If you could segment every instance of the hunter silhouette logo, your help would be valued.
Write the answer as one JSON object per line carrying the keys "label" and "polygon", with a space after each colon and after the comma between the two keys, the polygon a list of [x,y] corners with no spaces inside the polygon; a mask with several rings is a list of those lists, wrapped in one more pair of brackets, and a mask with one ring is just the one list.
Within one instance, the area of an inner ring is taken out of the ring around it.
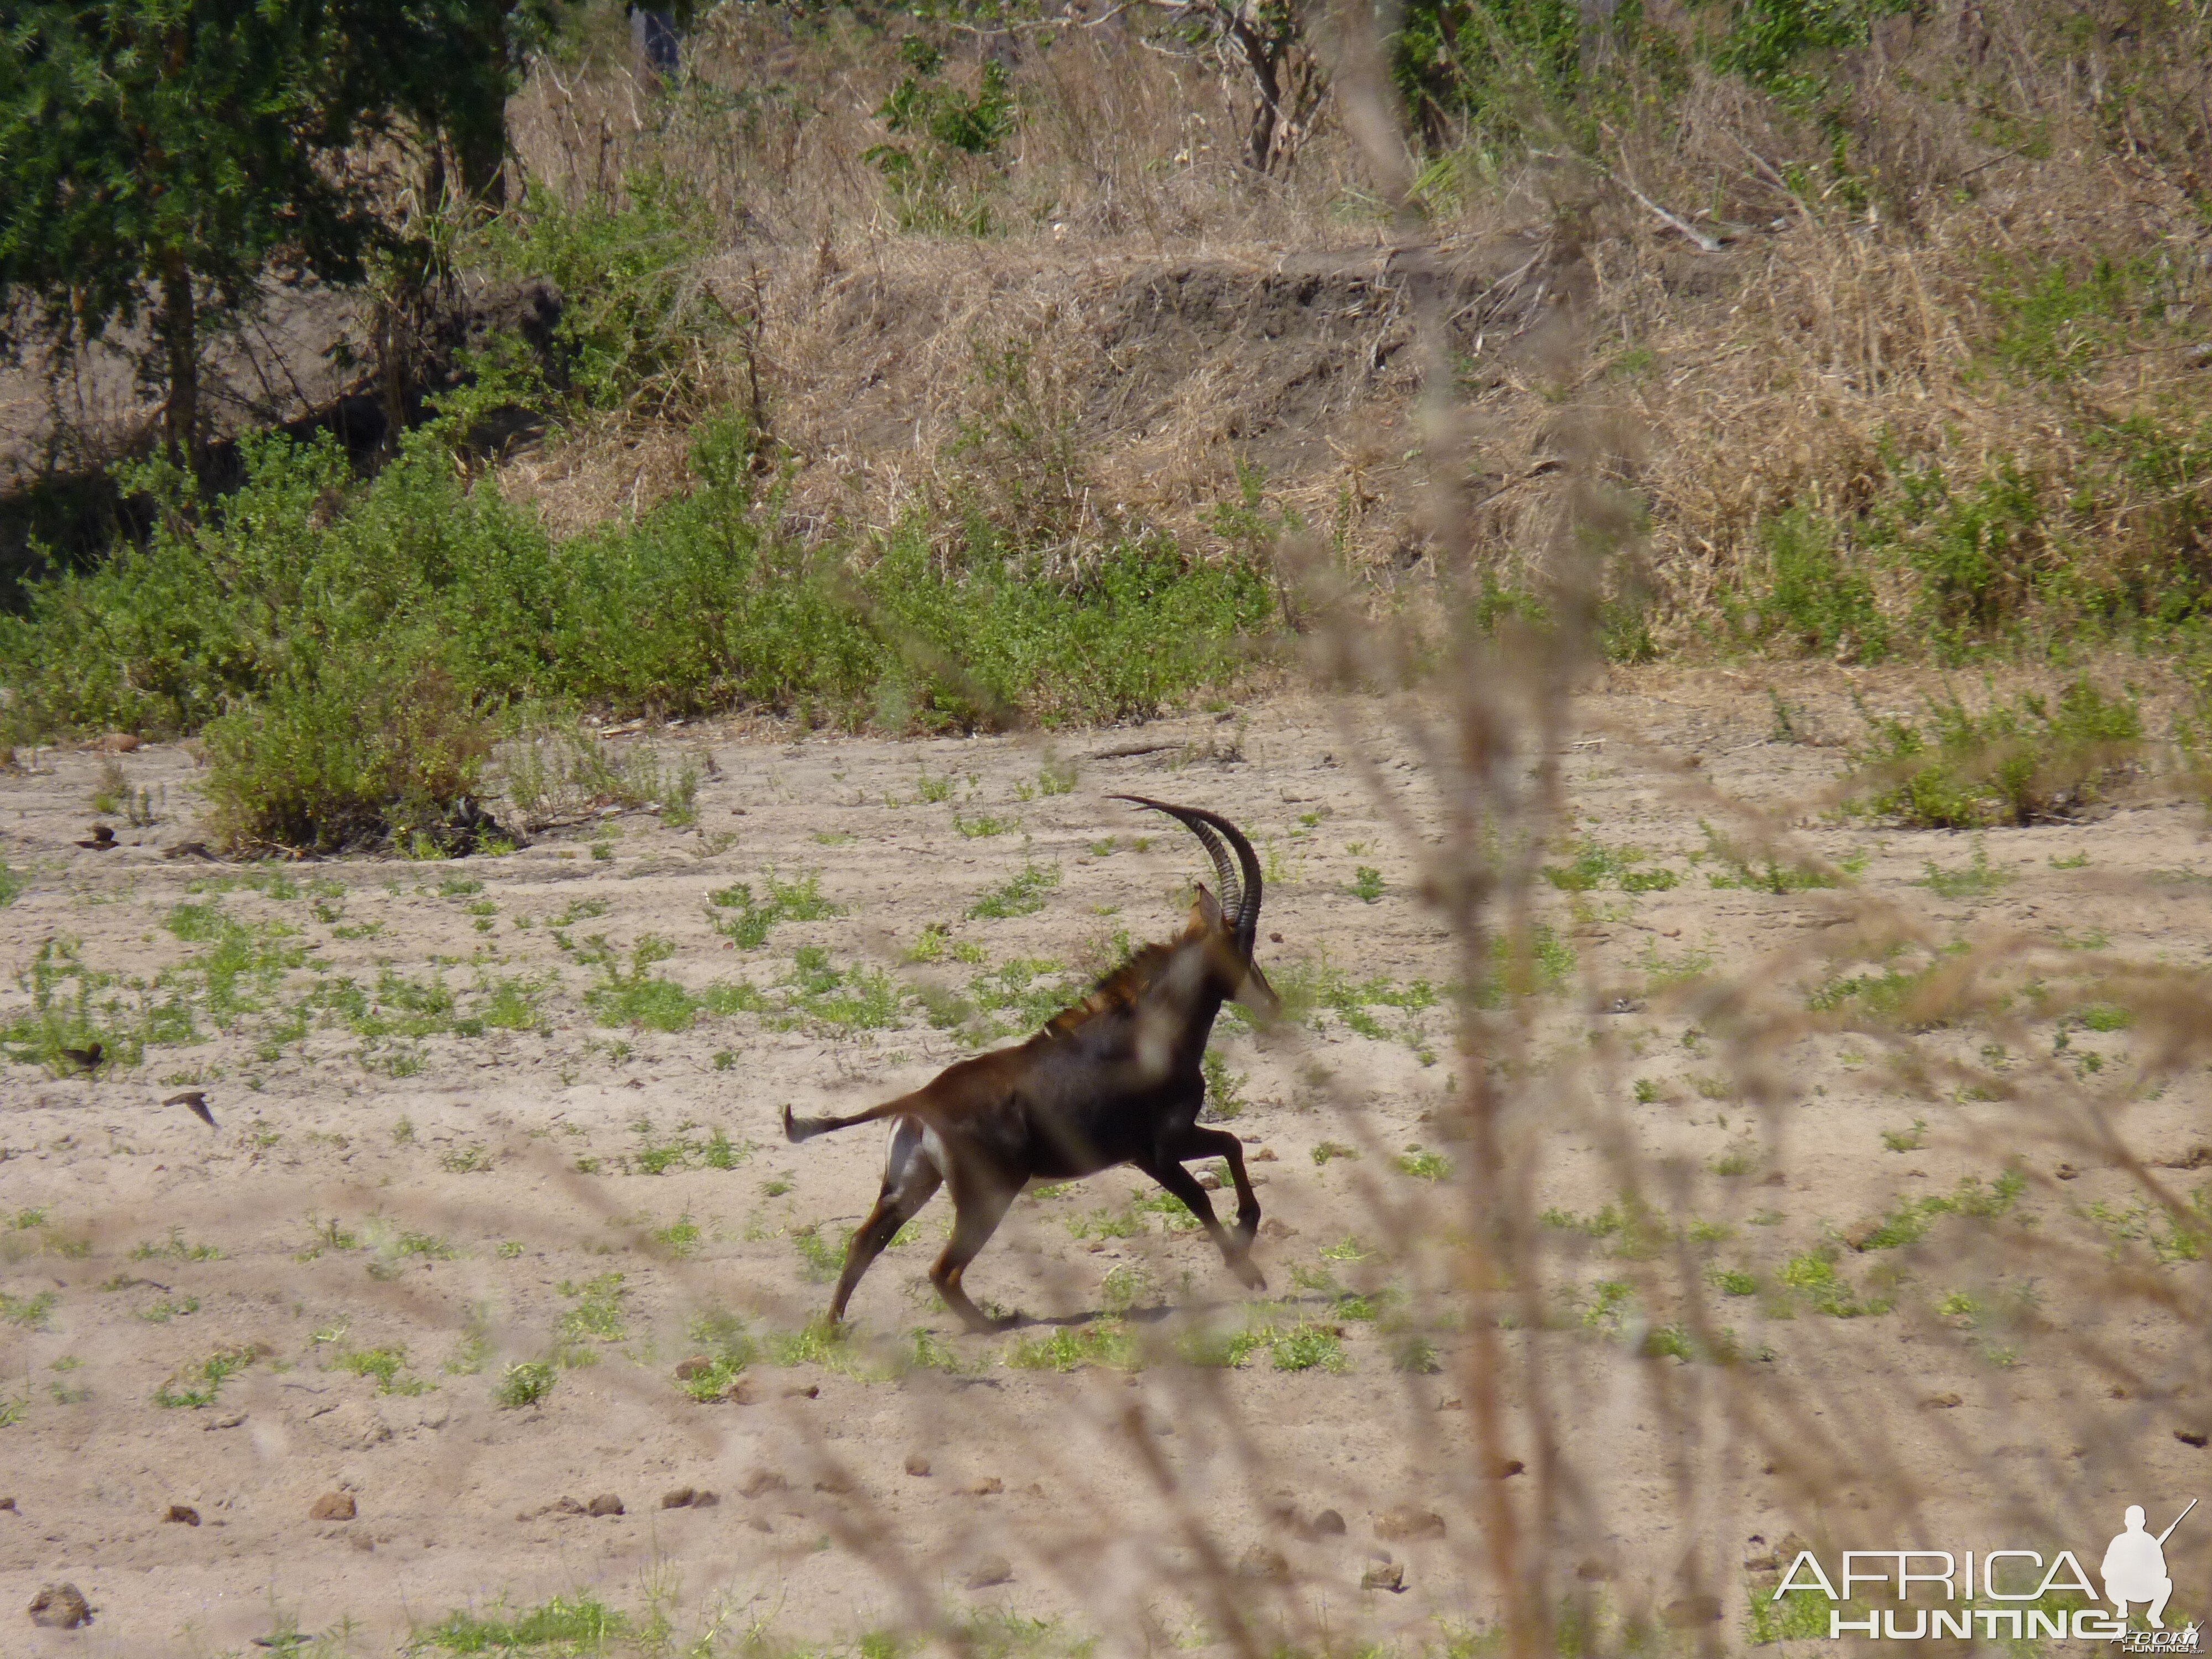
{"label": "hunter silhouette logo", "polygon": [[[2192,1619],[2181,1630],[2167,1631],[2162,1618],[2174,1588],[2163,1554],[2164,1544],[2197,1504],[2192,1498],[2161,1533],[2148,1532],[2143,1506],[2130,1505],[2124,1513],[2124,1530],[2112,1537],[2100,1565],[2105,1605],[2051,1609],[2038,1605],[2056,1592],[2071,1592],[2096,1603],[2100,1593],[2075,1552],[2063,1548],[2047,1562],[2040,1552],[2010,1547],[1959,1553],[1939,1549],[1844,1551],[1838,1575],[1832,1580],[1812,1550],[1800,1550],[1775,1588],[1774,1597],[1814,1590],[1829,1601],[1829,1638],[1853,1635],[1904,1641],[1934,1639],[2113,1641],[2128,1653],[2195,1654],[2200,1651],[2200,1631]],[[1871,1607],[1863,1618],[1847,1618],[1845,1604],[1863,1597],[1877,1601],[1893,1586],[1895,1603],[1905,1604],[1915,1585],[1940,1587],[1943,1606]],[[2130,1608],[2141,1608],[2149,1629],[2130,1629]]]}
{"label": "hunter silhouette logo", "polygon": [[2122,1620],[2127,1619],[2130,1602],[2148,1602],[2148,1622],[2154,1630],[2163,1630],[2162,1614],[2173,1589],[2163,1558],[2163,1544],[2197,1502],[2193,1498],[2165,1531],[2154,1537],[2145,1531],[2145,1511],[2141,1505],[2130,1505],[2124,1514],[2124,1530],[2111,1540],[2100,1569],[2106,1595]]}

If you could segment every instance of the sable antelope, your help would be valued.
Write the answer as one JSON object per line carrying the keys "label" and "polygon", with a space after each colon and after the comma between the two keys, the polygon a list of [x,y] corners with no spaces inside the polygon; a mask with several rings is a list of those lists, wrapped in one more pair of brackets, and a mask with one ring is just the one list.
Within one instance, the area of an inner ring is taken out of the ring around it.
{"label": "sable antelope", "polygon": [[[872,1121],[890,1122],[883,1188],[872,1211],[852,1237],[828,1315],[836,1323],[870,1263],[944,1183],[955,1204],[955,1228],[928,1276],[946,1303],[972,1332],[1003,1328],[980,1311],[963,1288],[963,1275],[1028,1181],[1082,1178],[1121,1164],[1133,1164],[1190,1208],[1246,1286],[1263,1290],[1267,1282],[1249,1255],[1261,1213],[1235,1134],[1197,1125],[1205,1091],[1200,1063],[1218,1007],[1231,999],[1272,1017],[1281,1005],[1252,957],[1263,884],[1258,862],[1245,836],[1218,814],[1132,796],[1114,797],[1175,817],[1194,834],[1212,860],[1227,904],[1200,884],[1183,933],[1170,944],[1150,944],[1027,1042],[955,1064],[920,1090],[850,1117],[795,1118],[787,1105],[783,1127],[791,1142]],[[1185,1161],[1212,1155],[1224,1159],[1238,1197],[1236,1226],[1223,1228]]]}

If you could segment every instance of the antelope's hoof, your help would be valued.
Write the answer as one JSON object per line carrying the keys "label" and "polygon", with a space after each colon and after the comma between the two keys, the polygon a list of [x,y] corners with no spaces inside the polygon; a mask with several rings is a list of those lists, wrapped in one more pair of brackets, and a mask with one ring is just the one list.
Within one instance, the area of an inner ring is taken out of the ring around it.
{"label": "antelope's hoof", "polygon": [[1267,1287],[1267,1282],[1264,1274],[1248,1256],[1233,1261],[1230,1264],[1239,1279],[1247,1288],[1255,1291],[1265,1291]]}

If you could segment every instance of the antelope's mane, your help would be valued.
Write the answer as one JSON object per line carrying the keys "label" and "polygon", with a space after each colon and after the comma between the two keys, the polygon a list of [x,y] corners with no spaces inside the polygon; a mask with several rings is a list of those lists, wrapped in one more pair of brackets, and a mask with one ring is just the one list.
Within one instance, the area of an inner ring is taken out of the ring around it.
{"label": "antelope's mane", "polygon": [[1082,1000],[1051,1018],[1040,1035],[1061,1038],[1097,1018],[1133,1007],[1187,941],[1170,944],[1152,943],[1137,949],[1122,964],[1100,979]]}

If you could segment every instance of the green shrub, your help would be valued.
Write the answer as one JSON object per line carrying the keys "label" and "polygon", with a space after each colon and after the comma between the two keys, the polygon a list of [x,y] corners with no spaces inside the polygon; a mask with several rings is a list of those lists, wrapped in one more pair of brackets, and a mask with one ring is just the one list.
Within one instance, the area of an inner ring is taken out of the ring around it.
{"label": "green shrub", "polygon": [[[982,526],[944,549],[939,525],[917,514],[874,544],[803,546],[779,532],[775,506],[755,500],[745,422],[707,422],[694,449],[700,488],[639,518],[556,542],[488,486],[468,489],[439,432],[413,434],[374,483],[356,485],[335,444],[258,438],[240,446],[245,482],[227,498],[203,502],[172,473],[140,469],[165,509],[147,544],[27,585],[25,614],[0,617],[0,738],[102,729],[209,734],[211,796],[225,832],[239,842],[333,848],[421,831],[444,846],[461,798],[477,792],[501,712],[584,704],[684,714],[748,703],[851,725],[963,726],[1030,718],[1046,725],[1147,716],[1196,686],[1226,680],[1243,664],[1243,637],[1268,625],[1274,606],[1265,576],[1251,564],[1194,562],[1164,537],[1130,538],[1100,548],[1077,574],[1049,574],[1024,547]],[[680,805],[684,779],[575,779],[568,769],[524,795],[652,790]]]}
{"label": "green shrub", "polygon": [[494,1390],[495,1403],[503,1409],[515,1409],[540,1404],[551,1392],[558,1377],[551,1365],[544,1362],[530,1361],[508,1364]]}
{"label": "green shrub", "polygon": [[2087,678],[2075,678],[2053,700],[2027,692],[1973,714],[1955,695],[1928,703],[1925,726],[1901,717],[1869,717],[1869,736],[1849,752],[1860,786],[1847,805],[1852,809],[1917,828],[1965,829],[1992,824],[2027,824],[2066,817],[2097,802],[2139,763],[2143,727],[2134,696],[2109,697]]}
{"label": "green shrub", "polygon": [[714,346],[738,331],[738,320],[696,276],[695,266],[709,248],[710,229],[681,183],[653,173],[632,173],[623,179],[624,206],[595,196],[574,207],[562,202],[543,185],[532,181],[518,207],[492,228],[488,238],[495,267],[510,275],[547,277],[560,289],[562,309],[555,330],[556,374],[575,400],[586,408],[668,415],[703,404]]}
{"label": "green shrub", "polygon": [[1835,527],[1800,507],[1766,522],[1763,536],[1769,558],[1766,589],[1752,600],[1751,610],[1756,630],[1764,636],[1785,639],[1803,650],[1826,655],[1841,653],[1856,660],[1879,661],[1889,653],[1889,629],[1878,608],[1872,582],[1838,547]]}
{"label": "green shrub", "polygon": [[934,46],[917,35],[901,42],[900,55],[908,70],[876,114],[893,136],[907,142],[874,144],[860,158],[880,173],[891,190],[895,220],[902,230],[988,235],[995,227],[986,188],[988,173],[980,174],[963,159],[988,157],[1015,129],[1019,116],[1003,66],[985,61],[974,96],[964,95],[941,80],[942,56]]}
{"label": "green shrub", "polygon": [[301,847],[329,851],[418,836],[444,851],[459,804],[477,792],[491,746],[492,729],[469,692],[414,641],[375,641],[343,660],[280,679],[260,698],[212,721],[205,727],[210,826],[231,847]]}

